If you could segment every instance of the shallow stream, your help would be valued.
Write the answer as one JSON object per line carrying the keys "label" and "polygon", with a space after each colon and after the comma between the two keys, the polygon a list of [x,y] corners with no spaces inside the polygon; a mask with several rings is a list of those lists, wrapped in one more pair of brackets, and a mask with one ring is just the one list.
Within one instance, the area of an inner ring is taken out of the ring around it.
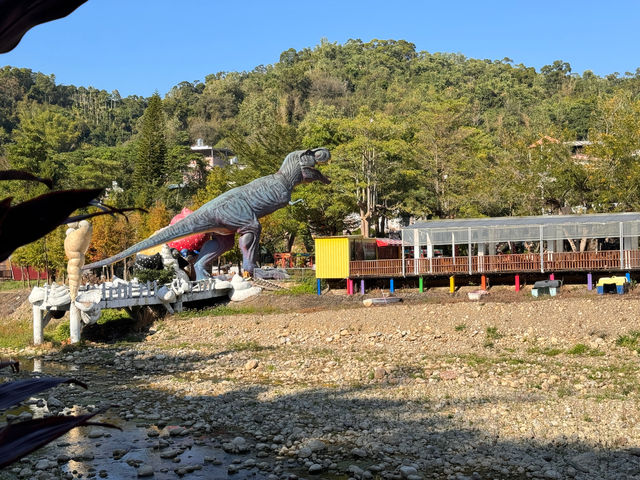
{"label": "shallow stream", "polygon": [[[96,417],[95,421],[111,423],[123,430],[92,426],[76,428],[22,460],[0,472],[0,479],[19,478],[15,470],[35,465],[39,460],[45,458],[57,462],[59,466],[46,470],[62,479],[71,472],[74,478],[105,478],[126,479],[138,477],[138,469],[142,466],[153,471],[152,479],[161,480],[182,477],[196,479],[263,479],[268,476],[256,466],[262,462],[263,469],[267,460],[272,467],[272,459],[255,458],[254,452],[230,454],[223,450],[222,443],[234,438],[230,432],[215,431],[210,434],[203,434],[189,431],[176,435],[169,434],[166,429],[158,429],[165,422],[156,422],[143,418],[124,419],[118,413],[119,408],[115,407]],[[74,365],[37,358],[19,358],[21,378],[38,374],[57,376],[73,377],[75,372],[84,380],[87,375],[97,380],[88,380],[90,389],[101,376],[113,375],[112,371],[97,365]],[[20,406],[0,414],[0,423],[5,423],[7,415],[19,415],[29,411],[35,419],[43,416],[49,411],[42,401],[36,403],[35,399],[47,399],[51,391],[44,391]],[[66,405],[65,414],[85,413],[91,406]],[[97,400],[97,391],[90,396]]]}

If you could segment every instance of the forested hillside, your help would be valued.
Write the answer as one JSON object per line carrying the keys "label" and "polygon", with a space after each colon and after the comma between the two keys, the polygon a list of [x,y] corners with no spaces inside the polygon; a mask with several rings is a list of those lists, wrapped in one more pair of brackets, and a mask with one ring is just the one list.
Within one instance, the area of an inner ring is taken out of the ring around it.
{"label": "forested hillside", "polygon": [[[264,221],[263,246],[270,251],[286,251],[297,241],[308,244],[311,235],[361,231],[372,235],[384,232],[389,218],[500,216],[551,213],[579,208],[591,212],[639,210],[640,72],[608,75],[605,79],[588,71],[577,75],[568,64],[557,60],[539,70],[505,59],[498,61],[472,59],[456,54],[418,52],[409,41],[351,40],[342,45],[325,41],[314,48],[284,51],[276,65],[258,66],[251,72],[222,72],[209,75],[202,82],[180,82],[163,98],[126,97],[92,88],[56,84],[54,76],[11,67],[0,68],[0,158],[3,168],[21,168],[54,180],[57,188],[111,186],[114,180],[122,188],[108,192],[107,204],[147,207],[149,215],[132,215],[128,223],[118,219],[96,219],[93,259],[106,257],[161,227],[183,206],[196,207],[230,187],[276,171],[287,152],[305,147],[329,147],[334,158],[323,170],[333,184],[299,186],[294,195],[304,201],[272,215]],[[201,161],[189,148],[200,137],[209,145],[231,149],[246,168],[215,169],[181,188],[167,188],[181,183],[191,161]],[[18,251],[13,259],[62,266],[61,240],[63,231],[49,235],[46,261],[41,242]],[[41,186],[8,183],[2,193],[20,200],[40,192]],[[574,158],[566,141],[589,140],[581,155]]]}

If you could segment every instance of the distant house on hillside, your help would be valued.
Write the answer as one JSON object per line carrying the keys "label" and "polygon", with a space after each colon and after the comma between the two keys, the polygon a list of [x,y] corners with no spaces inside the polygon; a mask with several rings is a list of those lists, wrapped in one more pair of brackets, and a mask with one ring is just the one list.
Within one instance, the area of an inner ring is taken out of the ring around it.
{"label": "distant house on hillside", "polygon": [[[200,138],[196,140],[196,144],[190,147],[193,152],[200,153],[204,158],[205,167],[208,171],[215,166],[222,167],[229,165],[233,165],[237,164],[237,159],[234,154],[230,149],[220,148],[215,148],[208,145],[205,145],[203,139]],[[196,168],[195,163],[191,167]]]}
{"label": "distant house on hillside", "polygon": [[564,142],[549,136],[545,135],[535,142],[531,144],[528,148],[531,149],[544,146],[547,143],[559,144],[561,143],[570,150],[570,156],[577,163],[584,165],[596,159],[595,158],[585,154],[584,151],[586,147],[592,144],[592,142],[587,140],[566,141]]}

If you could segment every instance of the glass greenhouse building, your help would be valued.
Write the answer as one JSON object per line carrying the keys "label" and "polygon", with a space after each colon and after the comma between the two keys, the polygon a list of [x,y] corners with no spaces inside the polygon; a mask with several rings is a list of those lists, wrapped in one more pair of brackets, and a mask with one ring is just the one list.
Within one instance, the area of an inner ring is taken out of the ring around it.
{"label": "glass greenhouse building", "polygon": [[638,239],[640,235],[640,213],[599,214],[435,220],[416,223],[402,229],[401,258],[350,261],[348,278],[367,277],[386,277],[466,274],[471,275],[530,272],[583,271],[614,271],[640,269],[640,253],[638,249]]}

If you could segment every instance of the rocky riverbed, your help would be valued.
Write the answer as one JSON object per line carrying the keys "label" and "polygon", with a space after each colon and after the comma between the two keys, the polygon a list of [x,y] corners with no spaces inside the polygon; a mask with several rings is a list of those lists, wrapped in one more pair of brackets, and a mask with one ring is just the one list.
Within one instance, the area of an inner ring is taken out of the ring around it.
{"label": "rocky riverbed", "polygon": [[[93,344],[74,351],[41,352],[34,369],[87,381],[90,391],[64,385],[44,393],[13,414],[26,416],[90,410],[105,405],[117,405],[97,419],[114,421],[124,432],[95,427],[78,429],[0,473],[0,478],[136,478],[393,479],[640,479],[640,298],[633,296],[568,295],[532,301],[523,295],[512,301],[413,301],[381,307],[319,309],[273,314],[189,318],[169,317],[156,323],[140,343]],[[27,361],[20,376],[38,375]],[[265,305],[274,297],[261,296]],[[341,300],[336,305],[356,307]]]}

